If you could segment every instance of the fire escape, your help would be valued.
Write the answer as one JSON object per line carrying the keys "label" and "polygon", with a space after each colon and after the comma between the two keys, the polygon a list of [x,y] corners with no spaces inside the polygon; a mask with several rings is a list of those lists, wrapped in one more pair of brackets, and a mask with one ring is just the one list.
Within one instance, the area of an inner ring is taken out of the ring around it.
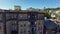
{"label": "fire escape", "polygon": [[29,17],[30,15],[29,21],[31,24],[30,25],[31,29],[30,33],[33,34],[34,34],[37,32],[35,31],[36,27],[35,29],[36,25],[35,26],[36,17],[34,17],[38,14],[34,12],[29,12]]}

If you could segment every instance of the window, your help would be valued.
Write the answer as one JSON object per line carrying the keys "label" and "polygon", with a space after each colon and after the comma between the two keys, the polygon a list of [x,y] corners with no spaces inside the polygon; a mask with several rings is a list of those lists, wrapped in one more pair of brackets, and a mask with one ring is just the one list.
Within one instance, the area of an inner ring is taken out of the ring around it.
{"label": "window", "polygon": [[35,18],[37,17],[36,15]]}
{"label": "window", "polygon": [[11,21],[12,25],[12,30],[17,30],[17,22],[15,21]]}
{"label": "window", "polygon": [[2,14],[0,14],[0,20],[2,20]]}
{"label": "window", "polygon": [[24,23],[24,28],[26,25],[26,21],[22,22]]}
{"label": "window", "polygon": [[0,32],[0,34],[2,34],[2,32]]}
{"label": "window", "polygon": [[21,19],[23,16],[20,16]]}
{"label": "window", "polygon": [[28,25],[30,25],[30,22],[28,22]]}
{"label": "window", "polygon": [[21,34],[24,32],[20,31]]}
{"label": "window", "polygon": [[31,34],[30,30],[28,30],[28,33]]}
{"label": "window", "polygon": [[27,15],[25,15],[24,14],[23,19],[27,19]]}
{"label": "window", "polygon": [[6,14],[6,19],[9,19],[14,18],[13,15],[14,14]]}
{"label": "window", "polygon": [[17,25],[17,22],[16,21],[12,21],[12,25]]}
{"label": "window", "polygon": [[30,18],[30,16],[27,17]]}
{"label": "window", "polygon": [[0,25],[0,29],[1,31],[1,27]]}
{"label": "window", "polygon": [[36,25],[36,22],[35,23]]}
{"label": "window", "polygon": [[42,32],[39,32],[39,34],[42,34]]}
{"label": "window", "polygon": [[28,22],[28,27],[30,27],[30,22]]}
{"label": "window", "polygon": [[26,33],[26,30],[24,30],[24,33]]}
{"label": "window", "polygon": [[39,24],[40,26],[40,23]]}
{"label": "window", "polygon": [[34,28],[34,31],[36,31],[36,28]]}
{"label": "window", "polygon": [[44,18],[43,14],[38,14],[38,19],[42,19],[40,20],[44,19]]}
{"label": "window", "polygon": [[40,31],[40,33],[43,29],[41,25],[39,28],[38,26],[38,31]]}
{"label": "window", "polygon": [[17,14],[13,14],[13,17],[16,18],[17,18]]}
{"label": "window", "polygon": [[41,28],[41,27],[39,27],[38,29],[40,32]]}
{"label": "window", "polygon": [[27,19],[27,14],[19,14],[19,19]]}
{"label": "window", "polygon": [[24,28],[26,25],[27,24],[24,24]]}
{"label": "window", "polygon": [[22,29],[20,29],[20,33],[22,34],[23,33]]}
{"label": "window", "polygon": [[20,26],[21,27],[23,27],[22,23]]}
{"label": "window", "polygon": [[28,32],[30,32],[29,29]]}
{"label": "window", "polygon": [[23,15],[22,17],[22,14],[19,14],[18,17],[20,19],[22,19]]}

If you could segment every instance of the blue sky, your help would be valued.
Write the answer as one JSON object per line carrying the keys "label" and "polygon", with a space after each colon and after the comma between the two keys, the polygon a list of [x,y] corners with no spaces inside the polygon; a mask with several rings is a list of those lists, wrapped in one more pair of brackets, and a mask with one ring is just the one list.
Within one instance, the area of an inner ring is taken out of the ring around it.
{"label": "blue sky", "polygon": [[60,0],[0,0],[0,8],[3,9],[13,9],[14,7],[14,5],[19,5],[23,8],[21,9],[26,9],[30,7],[43,9],[44,7],[49,8],[53,8],[60,7]]}

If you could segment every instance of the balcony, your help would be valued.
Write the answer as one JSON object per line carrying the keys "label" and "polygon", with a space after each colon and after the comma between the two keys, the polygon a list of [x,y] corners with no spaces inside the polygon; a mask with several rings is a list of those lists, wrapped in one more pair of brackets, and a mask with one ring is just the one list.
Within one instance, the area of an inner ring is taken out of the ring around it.
{"label": "balcony", "polygon": [[19,20],[22,19],[28,19],[27,15],[20,15],[18,16]]}
{"label": "balcony", "polygon": [[37,19],[39,20],[43,20],[44,18],[44,16],[42,15],[38,15]]}
{"label": "balcony", "polygon": [[12,19],[16,20],[17,18],[17,16],[15,15],[6,15],[6,20],[14,20]]}

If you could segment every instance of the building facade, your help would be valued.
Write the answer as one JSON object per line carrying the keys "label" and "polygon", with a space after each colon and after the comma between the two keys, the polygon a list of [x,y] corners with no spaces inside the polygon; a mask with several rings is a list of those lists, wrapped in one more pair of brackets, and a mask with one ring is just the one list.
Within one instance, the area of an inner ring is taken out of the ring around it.
{"label": "building facade", "polygon": [[2,34],[45,34],[43,33],[44,25],[44,11],[32,11],[22,10],[18,11],[14,10],[0,10],[0,25],[1,23],[0,28],[1,31],[0,32]]}

